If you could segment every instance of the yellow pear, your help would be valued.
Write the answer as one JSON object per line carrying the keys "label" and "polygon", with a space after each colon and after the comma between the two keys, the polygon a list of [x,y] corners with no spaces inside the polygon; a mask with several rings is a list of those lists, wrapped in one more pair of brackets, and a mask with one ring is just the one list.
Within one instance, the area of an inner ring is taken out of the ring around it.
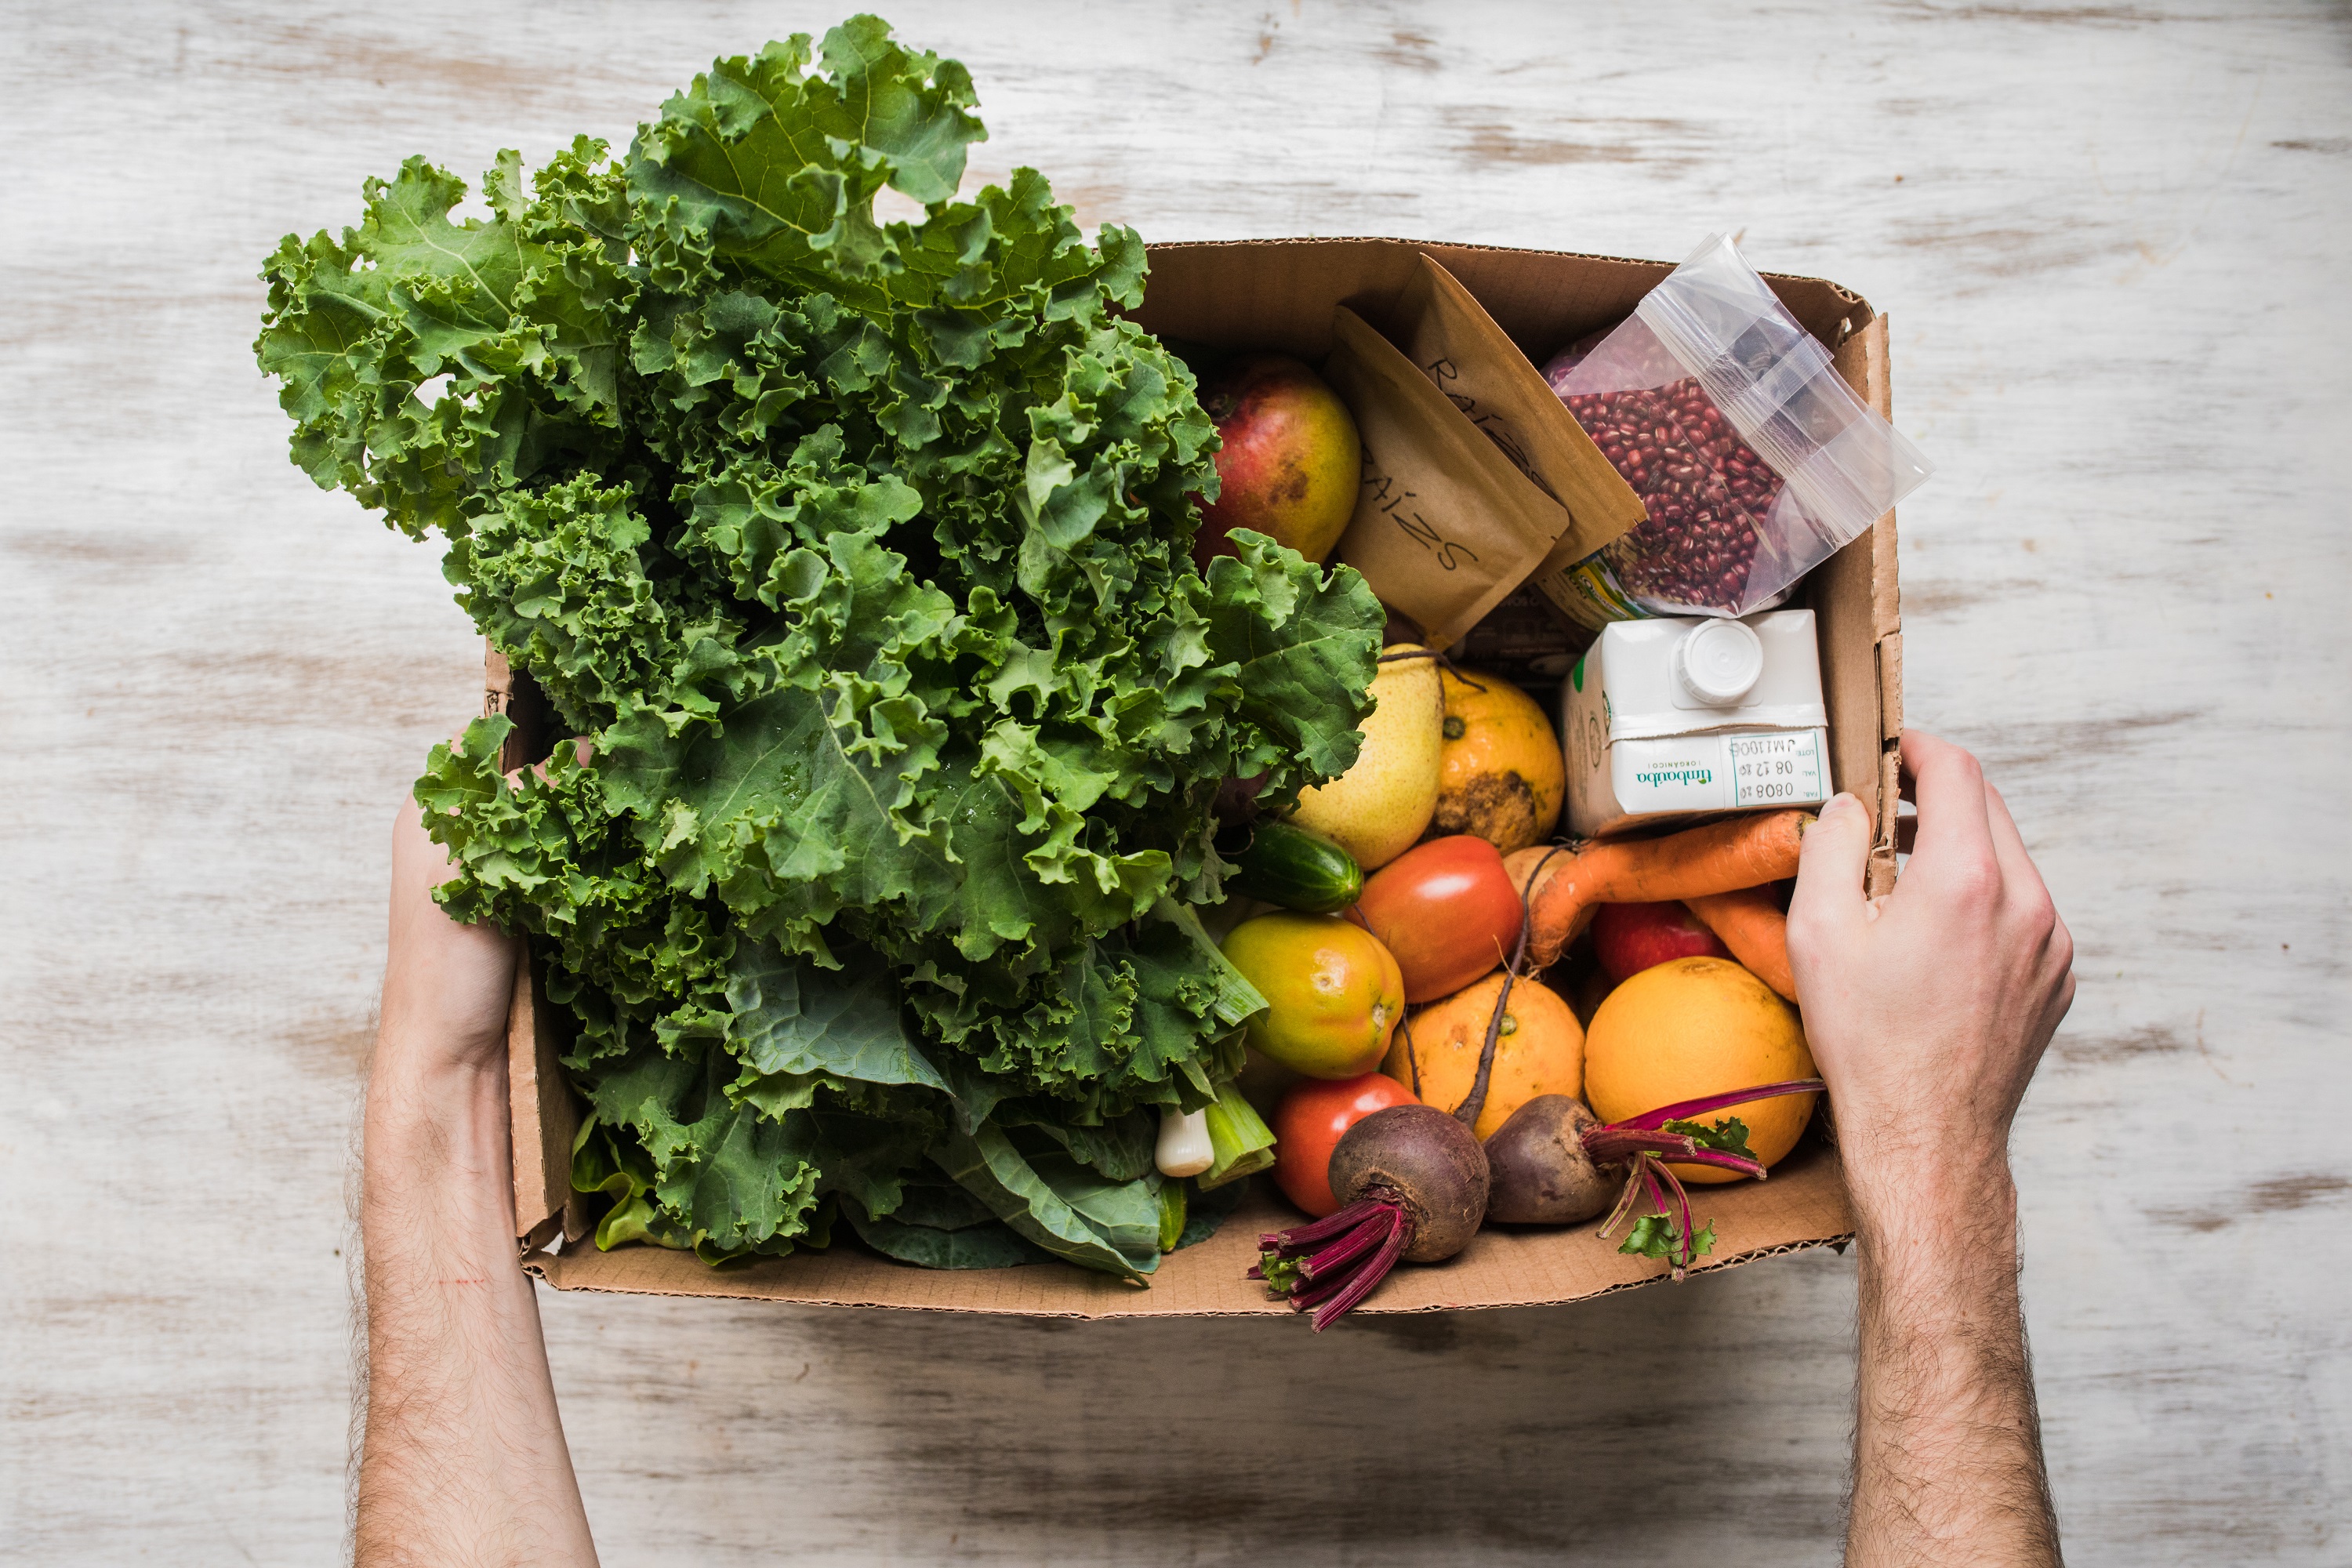
{"label": "yellow pear", "polygon": [[[1291,820],[1336,840],[1349,850],[1367,874],[1417,843],[1433,817],[1439,795],[1444,710],[1437,665],[1432,657],[1395,659],[1381,665],[1370,689],[1378,705],[1362,721],[1363,742],[1358,760],[1341,777],[1304,792]],[[1383,649],[1383,655],[1428,652],[1417,644],[1396,644]]]}

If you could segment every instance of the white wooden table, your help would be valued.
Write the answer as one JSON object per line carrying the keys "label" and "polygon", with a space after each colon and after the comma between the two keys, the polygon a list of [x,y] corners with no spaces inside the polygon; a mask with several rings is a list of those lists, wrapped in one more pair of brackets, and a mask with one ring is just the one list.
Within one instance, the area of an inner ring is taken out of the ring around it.
{"label": "white wooden table", "polygon": [[[2352,1323],[2340,1236],[2352,1203],[2347,693],[2352,595],[2352,25],[2340,6],[1675,5],[1299,3],[976,6],[901,0],[902,34],[970,64],[992,132],[975,175],[1037,163],[1087,222],[1118,218],[1158,238],[1374,233],[1676,258],[1712,226],[1740,227],[1756,263],[1855,285],[1893,318],[1898,418],[1943,467],[1903,513],[1909,713],[1979,749],[2007,789],[2078,936],[2083,992],[2019,1122],[2028,1299],[2056,1495],[2077,1564],[2352,1562]],[[580,128],[617,141],[713,55],[838,19],[807,5],[0,5],[0,1559],[29,1564],[320,1563],[342,1531],[349,1390],[346,1171],[376,978],[388,819],[421,754],[475,705],[479,650],[433,562],[287,465],[284,421],[250,363],[261,258],[283,232],[351,221],[361,180],[418,151],[470,174],[509,144],[534,163]],[[570,1436],[607,1563],[1460,1562],[1819,1563],[1832,1556],[1848,1417],[1853,1262],[1822,1252],[1573,1308],[1360,1323],[1318,1341],[1281,1321],[1078,1325],[550,1295],[541,1303]]]}

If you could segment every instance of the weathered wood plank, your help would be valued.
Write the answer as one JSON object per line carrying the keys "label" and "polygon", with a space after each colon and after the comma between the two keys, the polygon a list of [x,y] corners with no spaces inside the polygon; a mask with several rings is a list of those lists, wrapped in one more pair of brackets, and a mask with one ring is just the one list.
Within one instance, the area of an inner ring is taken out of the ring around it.
{"label": "weathered wood plank", "polygon": [[[920,2],[889,8],[908,35],[971,66],[994,132],[975,176],[1035,163],[1089,221],[1128,220],[1157,238],[1366,233],[1670,257],[1729,224],[1760,266],[1851,282],[1890,314],[1898,416],[1943,469],[1903,510],[1906,712],[1979,749],[2005,785],[2080,941],[2084,992],[2019,1125],[2031,1310],[2056,1487],[2076,1563],[2341,1562],[2352,1355],[2332,1243],[2352,1202],[2352,1155],[2268,1127],[2324,1128],[2348,1106],[2345,647],[2352,322],[2339,294],[2352,213],[2352,37],[2340,6],[1685,5],[1211,4],[1177,9]],[[343,1173],[378,963],[387,817],[424,750],[479,702],[478,646],[428,560],[285,466],[283,422],[249,364],[260,258],[280,233],[348,220],[361,179],[417,151],[469,172],[508,144],[536,159],[582,128],[616,139],[712,54],[835,17],[809,7],[47,5],[0,4],[0,1556],[26,1563],[319,1562],[341,1531],[348,1379]],[[1679,1562],[1730,1548],[1758,1565],[1823,1562],[1834,1538],[1847,1406],[1850,1263],[1812,1253],[1576,1308],[1376,1321],[1316,1341],[1284,1321],[1049,1323],[548,1293],[542,1300],[572,1442],[607,1562],[1234,1562],[1277,1533],[1300,1563]]]}

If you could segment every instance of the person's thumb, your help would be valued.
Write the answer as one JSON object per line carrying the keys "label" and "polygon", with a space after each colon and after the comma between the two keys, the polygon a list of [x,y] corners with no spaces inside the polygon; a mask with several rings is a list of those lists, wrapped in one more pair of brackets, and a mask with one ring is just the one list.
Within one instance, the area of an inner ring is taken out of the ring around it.
{"label": "person's thumb", "polygon": [[1797,882],[1790,908],[1787,935],[1791,964],[1801,974],[1811,961],[1828,956],[1868,923],[1865,879],[1872,837],[1872,816],[1853,795],[1841,793],[1823,806],[1816,822],[1803,835]]}

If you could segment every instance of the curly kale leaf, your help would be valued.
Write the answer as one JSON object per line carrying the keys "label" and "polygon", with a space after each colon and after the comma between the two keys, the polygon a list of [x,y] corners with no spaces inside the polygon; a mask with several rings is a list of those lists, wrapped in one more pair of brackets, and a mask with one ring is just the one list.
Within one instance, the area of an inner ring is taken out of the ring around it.
{"label": "curly kale leaf", "polygon": [[[1157,1205],[1132,1133],[1161,1108],[1202,1105],[1234,1069],[1227,1037],[1265,1002],[1219,955],[1191,911],[1223,896],[1209,807],[1223,780],[1260,774],[1276,806],[1354,761],[1382,615],[1361,580],[1247,534],[1202,577],[1189,556],[1196,497],[1215,494],[1214,434],[1183,364],[1122,315],[1142,298],[1142,243],[1115,227],[1089,245],[1034,170],[961,198],[966,149],[984,135],[962,67],[900,46],[877,18],[714,63],[614,156],[584,137],[531,176],[507,153],[485,180],[489,216],[452,221],[464,183],[415,159],[365,188],[359,226],[278,247],[257,353],[294,425],[294,461],[416,539],[439,533],[459,605],[546,694],[570,743],[513,779],[500,772],[508,721],[490,718],[433,753],[416,793],[459,872],[437,895],[453,914],[526,931],[577,1031],[564,1059],[597,1129],[580,1174],[616,1204],[606,1229],[723,1258],[816,1243],[835,1207],[878,1246],[941,1261],[1034,1248],[1122,1274],[1153,1267]],[[893,1212],[944,1168],[993,1216],[991,1243],[910,1238]],[[923,205],[920,221],[879,222],[873,203],[886,187]]]}

